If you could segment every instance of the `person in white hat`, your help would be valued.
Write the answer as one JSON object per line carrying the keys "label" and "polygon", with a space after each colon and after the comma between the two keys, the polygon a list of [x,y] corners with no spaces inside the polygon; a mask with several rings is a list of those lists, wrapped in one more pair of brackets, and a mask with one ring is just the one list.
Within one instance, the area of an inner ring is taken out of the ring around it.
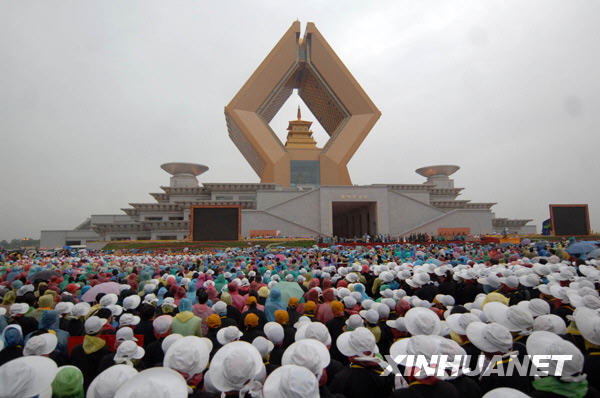
{"label": "person in white hat", "polygon": [[290,344],[285,342],[285,331],[282,325],[276,322],[267,322],[263,328],[264,333],[266,338],[274,344],[274,347],[270,354],[269,361],[271,365],[276,366],[280,366],[282,356],[285,350]]}
{"label": "person in white hat", "polygon": [[271,364],[270,359],[270,355],[273,349],[274,349],[274,345],[271,341],[266,338],[262,336],[258,336],[252,341],[252,345],[256,347],[259,352],[264,363],[267,375],[277,368],[280,365]]}
{"label": "person in white hat", "polygon": [[186,381],[187,385],[193,388],[197,388],[201,383],[203,376],[203,372],[207,367],[209,360],[209,356],[212,349],[212,343],[210,339],[193,336],[185,336],[174,343],[170,346],[165,355],[163,363],[165,367],[175,370],[181,374]]}
{"label": "person in white hat", "polygon": [[313,373],[318,380],[321,380],[324,371],[331,362],[329,351],[323,343],[314,339],[304,339],[294,343],[287,348],[282,357],[282,365],[292,364],[305,367]]}
{"label": "person in white hat", "polygon": [[17,324],[10,324],[4,328],[0,337],[0,340],[3,344],[3,348],[0,352],[0,365],[22,356],[23,354],[23,335],[21,326]]}
{"label": "person in white hat", "polygon": [[169,315],[160,315],[154,319],[153,323],[155,340],[145,345],[146,354],[144,358],[144,362],[148,367],[159,366],[163,363],[164,353],[161,347],[164,340],[171,332],[171,326],[173,318]]}
{"label": "person in white hat", "polygon": [[229,326],[219,330],[217,333],[217,341],[223,346],[227,344],[232,342],[237,341],[244,335],[236,326]]}
{"label": "person in white hat", "polygon": [[130,327],[123,327],[116,331],[115,340],[116,346],[117,346],[126,341],[132,341],[137,342],[138,340],[134,335],[134,330]]}
{"label": "person in white hat", "polygon": [[547,314],[538,316],[534,319],[533,330],[536,331],[548,331],[554,333],[558,335],[563,335],[567,332],[567,327],[563,319],[556,315],[552,314]]}
{"label": "person in white hat", "polygon": [[584,372],[584,356],[581,352],[574,344],[563,339],[559,336],[551,332],[543,331],[536,331],[531,334],[527,341],[527,353],[532,356],[537,355],[569,355],[571,359],[564,361],[560,369],[557,368],[557,362],[552,360],[548,361],[548,366],[543,370],[547,370],[549,375],[544,377],[540,375],[533,378],[532,384],[534,391],[534,396],[549,396],[553,394],[560,396],[579,397],[600,396],[600,392],[593,387],[588,383],[587,376]]}
{"label": "person in white hat", "polygon": [[367,328],[359,327],[350,332],[345,332],[340,335],[336,342],[338,348],[341,353],[346,356],[351,364],[351,367],[345,368],[336,374],[330,386],[331,393],[336,393],[343,394],[347,397],[388,396],[391,392],[394,386],[394,374],[383,377],[379,377],[387,366],[387,364],[376,356],[378,349],[374,336]]}
{"label": "person in white hat", "polygon": [[38,321],[34,318],[27,315],[31,308],[28,303],[15,303],[10,306],[8,313],[10,317],[13,320],[9,323],[15,323],[20,325],[22,329],[24,337],[31,333],[38,329]]}
{"label": "person in white hat", "polygon": [[124,298],[123,301],[123,308],[126,312],[133,313],[137,309],[140,304],[141,300],[140,296],[136,294],[132,295],[130,295]]}
{"label": "person in white hat", "polygon": [[71,311],[71,318],[69,319],[67,332],[69,332],[70,336],[81,336],[85,335],[85,331],[84,324],[85,318],[91,310],[90,304],[86,302],[82,302],[75,304]]}
{"label": "person in white hat", "polygon": [[60,317],[59,324],[59,328],[68,332],[69,328],[69,324],[70,320],[66,317],[70,315],[73,309],[75,304],[73,302],[65,301],[61,301],[55,305],[54,311],[57,311]]}
{"label": "person in white hat", "polygon": [[307,369],[301,366],[293,365],[285,365],[278,368],[268,376],[262,390],[264,398],[278,398],[282,397],[291,398],[318,398],[321,396],[319,392],[319,386],[316,377]]}
{"label": "person in white hat", "polygon": [[295,336],[295,342],[304,339],[315,339],[327,346],[331,346],[331,337],[327,328],[325,325],[319,322],[306,322],[297,329]]}
{"label": "person in white hat", "polygon": [[252,344],[241,341],[235,341],[221,347],[214,356],[209,369],[205,374],[205,382],[204,386],[207,391],[218,392],[229,394],[237,393],[241,397],[259,394],[262,389],[262,382],[267,374],[259,352]]}
{"label": "person in white hat", "polygon": [[415,308],[411,308],[405,315],[405,325],[409,333],[414,336],[422,334],[427,335],[439,335],[441,331],[441,323],[439,318],[434,312],[426,308],[419,307]]}
{"label": "person in white hat", "polygon": [[139,316],[131,314],[132,313],[123,313],[119,319],[119,328],[128,326],[130,327],[134,327],[140,323],[141,319]]}
{"label": "person in white hat", "polygon": [[41,333],[43,334],[32,335],[27,341],[23,350],[23,356],[48,356],[55,351],[58,341],[56,335],[52,333]]}
{"label": "person in white hat", "polygon": [[172,369],[164,367],[155,367],[140,372],[123,383],[115,393],[114,398],[147,398],[151,397],[172,398],[188,398],[188,388],[185,379],[177,372]]}
{"label": "person in white hat", "polygon": [[133,367],[126,365],[118,364],[120,365],[114,365],[101,372],[91,383],[87,391],[87,398],[113,398],[120,387],[133,377],[138,374],[138,371]]}
{"label": "person in white hat", "polygon": [[[573,325],[579,332],[584,341],[584,345],[580,348],[585,355],[585,364],[584,371],[588,376],[588,382],[598,390],[600,390],[600,312],[586,307],[579,307],[574,312],[573,317],[575,325]],[[570,334],[569,337],[577,337]]]}
{"label": "person in white hat", "polygon": [[[520,376],[517,371],[510,375],[504,375],[504,373],[491,371],[500,367],[506,368],[518,351],[512,351],[513,347],[513,337],[508,328],[501,324],[493,322],[488,324],[480,322],[471,322],[466,329],[466,334],[471,343],[478,349],[484,357],[478,359],[478,367],[476,371],[479,383],[485,393],[486,392],[498,387],[512,387],[526,392],[531,389],[530,382],[528,376]],[[488,303],[484,308],[485,308],[492,303]],[[521,362],[523,358],[518,358]]]}
{"label": "person in white hat", "polygon": [[0,398],[51,398],[52,394],[52,389],[51,384],[58,370],[56,363],[52,360],[48,358],[40,356],[26,356],[9,361],[0,367]]}
{"label": "person in white hat", "polygon": [[106,323],[106,319],[100,318],[94,315],[88,318],[84,324],[86,334],[82,344],[75,346],[71,352],[70,359],[71,364],[77,367],[82,371],[84,378],[84,386],[85,390],[100,371],[99,367],[102,360],[105,356],[111,353],[104,339],[98,337],[98,334]]}

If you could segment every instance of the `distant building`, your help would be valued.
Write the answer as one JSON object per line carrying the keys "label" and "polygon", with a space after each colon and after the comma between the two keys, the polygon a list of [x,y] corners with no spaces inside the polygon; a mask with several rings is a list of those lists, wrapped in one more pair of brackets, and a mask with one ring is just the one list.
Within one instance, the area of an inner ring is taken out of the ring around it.
{"label": "distant building", "polygon": [[[276,231],[280,236],[313,238],[337,236],[349,238],[380,234],[396,237],[417,233],[443,234],[533,233],[536,226],[526,225],[530,220],[512,220],[494,217],[491,208],[495,203],[475,203],[457,198],[461,191],[449,177],[458,170],[458,166],[440,165],[421,168],[415,171],[428,179],[422,184],[394,184],[352,185],[346,165],[380,116],[380,112],[334,52],[313,23],[308,23],[304,36],[300,38],[300,23],[296,20],[224,110],[229,136],[260,178],[261,183],[220,184],[208,183],[198,184],[197,177],[206,171],[209,167],[192,163],[168,163],[161,166],[171,177],[169,186],[160,187],[164,192],[150,194],[156,203],[131,203],[122,215],[93,215],[72,231],[42,231],[40,245],[45,248],[84,244],[93,240],[185,240],[190,232],[190,210],[192,205],[241,205],[241,232],[244,237],[254,236],[259,231]],[[299,110],[296,119],[289,122],[287,141],[283,144],[268,124],[295,89],[330,137],[322,149],[316,146],[310,127],[313,122],[302,120]]]}

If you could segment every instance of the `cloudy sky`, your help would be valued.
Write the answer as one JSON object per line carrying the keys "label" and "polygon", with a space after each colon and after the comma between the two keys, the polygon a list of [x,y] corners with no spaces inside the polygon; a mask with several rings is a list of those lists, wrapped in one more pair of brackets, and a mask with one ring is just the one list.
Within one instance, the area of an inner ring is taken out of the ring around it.
{"label": "cloudy sky", "polygon": [[[348,166],[354,184],[424,182],[413,170],[429,164],[459,164],[462,169],[454,175],[456,186],[466,188],[459,199],[499,202],[493,209],[498,217],[533,218],[538,226],[548,217],[548,203],[589,203],[593,230],[600,230],[600,169],[598,149],[600,141],[600,2],[595,0],[377,1],[88,1],[0,1],[0,166],[0,240],[25,236],[38,237],[41,229],[71,229],[91,214],[119,213],[130,202],[152,202],[148,192],[159,192],[170,176],[158,167],[168,161],[199,162],[211,167],[200,182],[258,182],[256,175],[227,136],[223,109],[294,20],[313,21],[383,114]],[[270,126],[282,137],[301,100],[293,95]],[[317,142],[324,143],[324,130],[314,127]],[[303,106],[305,120],[312,117]]]}

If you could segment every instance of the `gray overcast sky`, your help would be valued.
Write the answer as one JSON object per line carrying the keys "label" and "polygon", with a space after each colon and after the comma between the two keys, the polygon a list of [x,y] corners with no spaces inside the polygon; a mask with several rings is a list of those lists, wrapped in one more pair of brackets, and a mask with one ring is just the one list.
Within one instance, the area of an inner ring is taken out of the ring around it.
{"label": "gray overcast sky", "polygon": [[[600,2],[595,0],[355,1],[52,1],[0,0],[0,187],[0,239],[38,235],[41,229],[71,229],[91,214],[119,213],[130,202],[153,202],[147,192],[160,192],[159,185],[167,185],[169,176],[158,167],[168,161],[200,162],[211,167],[200,182],[258,182],[258,178],[228,137],[222,110],[294,20],[313,21],[383,114],[348,166],[354,184],[424,182],[413,170],[429,164],[460,164],[461,170],[454,175],[456,186],[466,187],[459,199],[499,202],[493,209],[498,217],[533,218],[538,226],[548,217],[548,203],[589,203],[593,230],[600,230],[600,172],[598,152],[600,121]],[[300,100],[293,95],[271,125],[282,136]],[[323,143],[323,130],[314,128],[319,142]]]}

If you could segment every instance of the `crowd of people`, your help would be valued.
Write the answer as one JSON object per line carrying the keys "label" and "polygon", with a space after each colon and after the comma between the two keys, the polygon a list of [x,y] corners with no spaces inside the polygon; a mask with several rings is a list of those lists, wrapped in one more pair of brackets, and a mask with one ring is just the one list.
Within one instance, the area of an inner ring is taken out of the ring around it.
{"label": "crowd of people", "polygon": [[[569,256],[563,243],[497,245],[463,242],[320,248],[262,248],[127,252],[85,251],[6,253],[0,254],[0,398],[217,397],[462,397],[600,397],[600,314],[600,260]],[[568,355],[570,359],[560,364],[547,359],[547,373],[493,371],[538,355]],[[468,357],[456,367],[431,373],[404,359],[411,355],[426,358],[426,365],[440,355]]]}

